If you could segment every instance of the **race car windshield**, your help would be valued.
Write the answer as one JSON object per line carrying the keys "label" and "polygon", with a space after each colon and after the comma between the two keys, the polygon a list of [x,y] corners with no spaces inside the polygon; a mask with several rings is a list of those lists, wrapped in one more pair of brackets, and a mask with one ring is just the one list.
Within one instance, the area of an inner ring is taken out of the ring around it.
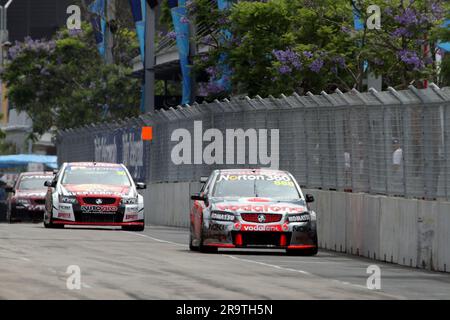
{"label": "race car windshield", "polygon": [[213,197],[266,197],[281,200],[296,200],[300,199],[300,195],[292,179],[288,176],[248,175],[220,175],[217,180],[214,187],[213,192]]}
{"label": "race car windshield", "polygon": [[45,190],[44,184],[46,180],[51,180],[51,177],[38,177],[40,178],[34,177],[24,177],[20,182],[18,188],[16,189],[21,190],[38,190],[40,189]]}
{"label": "race car windshield", "polygon": [[68,167],[65,171],[62,181],[62,184],[99,184],[119,186],[130,186],[131,184],[126,172],[123,168],[102,168],[98,167],[88,168],[84,168],[76,167],[72,168]]}

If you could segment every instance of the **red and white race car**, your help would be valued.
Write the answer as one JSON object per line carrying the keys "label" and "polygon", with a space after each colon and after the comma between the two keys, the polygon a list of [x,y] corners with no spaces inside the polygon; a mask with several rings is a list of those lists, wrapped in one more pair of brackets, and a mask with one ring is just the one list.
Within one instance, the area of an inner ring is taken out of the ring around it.
{"label": "red and white race car", "polygon": [[318,245],[316,220],[316,213],[308,206],[314,199],[312,195],[304,195],[294,177],[289,173],[284,171],[264,169],[230,169],[213,171],[209,178],[202,178],[203,186],[200,193],[190,196],[194,203],[190,213],[190,249],[205,252],[216,252],[218,248],[271,248],[284,249],[289,253],[295,254],[314,255],[318,252]]}
{"label": "red and white race car", "polygon": [[18,221],[31,221],[42,222],[44,213],[46,189],[43,182],[53,178],[53,172],[26,172],[20,174],[13,187],[6,188],[5,190],[10,193],[7,200],[7,221],[10,223]]}
{"label": "red and white race car", "polygon": [[48,188],[45,205],[44,224],[46,228],[60,228],[66,225],[105,226],[120,226],[123,230],[138,231],[143,231],[145,226],[144,215],[144,203],[143,196],[139,194],[137,190],[146,188],[145,183],[135,183],[127,169],[124,165],[120,164],[88,162],[79,162],[77,163],[65,163],[51,182],[46,180],[45,184]]}

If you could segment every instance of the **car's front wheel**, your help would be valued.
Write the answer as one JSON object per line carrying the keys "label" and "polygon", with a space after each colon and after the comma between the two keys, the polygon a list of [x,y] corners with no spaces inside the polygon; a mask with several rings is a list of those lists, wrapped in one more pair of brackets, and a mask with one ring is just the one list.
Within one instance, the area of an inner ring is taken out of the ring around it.
{"label": "car's front wheel", "polygon": [[193,243],[193,236],[192,225],[190,229],[189,244],[189,250],[192,251],[199,251],[199,247],[198,246],[194,246]]}
{"label": "car's front wheel", "polygon": [[133,226],[122,226],[122,230],[126,231],[139,232],[144,231],[145,229],[145,222],[143,225]]}
{"label": "car's front wheel", "polygon": [[312,256],[317,255],[318,251],[318,242],[317,235],[315,235],[314,238],[313,242],[315,246],[316,247],[305,249],[286,249],[286,253],[289,255],[302,256]]}
{"label": "car's front wheel", "polygon": [[[48,217],[48,219],[46,219],[46,215],[48,215],[48,213],[44,214],[44,219],[43,223],[45,228],[49,228],[58,229],[64,228],[64,225],[62,224],[55,224],[52,222],[52,218],[51,213]],[[47,220],[49,221],[46,221]]]}
{"label": "car's front wheel", "polygon": [[202,223],[202,227],[200,233],[200,238],[199,251],[203,253],[217,253],[219,248],[215,247],[204,245],[204,237],[203,232],[204,228],[203,225],[203,221]]}

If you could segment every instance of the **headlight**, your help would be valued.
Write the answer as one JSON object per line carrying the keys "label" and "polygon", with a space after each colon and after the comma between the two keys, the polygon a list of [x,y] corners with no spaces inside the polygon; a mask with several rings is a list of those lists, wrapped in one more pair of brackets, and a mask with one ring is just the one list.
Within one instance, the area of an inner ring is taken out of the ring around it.
{"label": "headlight", "polygon": [[30,200],[28,199],[16,199],[16,204],[22,205],[26,205],[30,204]]}
{"label": "headlight", "polygon": [[310,221],[310,217],[309,213],[301,213],[303,214],[288,215],[287,220],[288,218],[288,222],[292,223],[297,222],[306,222]]}
{"label": "headlight", "polygon": [[138,198],[122,198],[120,203],[125,205],[128,204],[137,204],[138,202]]}
{"label": "headlight", "polygon": [[76,197],[70,196],[59,196],[59,202],[62,203],[76,204],[77,202],[77,201]]}
{"label": "headlight", "polygon": [[235,215],[230,213],[217,211],[213,211],[210,216],[210,218],[214,220],[225,221],[234,221],[235,219]]}

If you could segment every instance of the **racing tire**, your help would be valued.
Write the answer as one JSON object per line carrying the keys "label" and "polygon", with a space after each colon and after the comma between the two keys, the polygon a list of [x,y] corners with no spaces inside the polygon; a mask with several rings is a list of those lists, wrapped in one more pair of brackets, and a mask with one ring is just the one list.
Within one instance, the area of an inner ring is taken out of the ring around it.
{"label": "racing tire", "polygon": [[12,215],[11,210],[8,210],[6,214],[6,220],[8,224],[13,224],[14,222],[13,218],[12,220]]}
{"label": "racing tire", "polygon": [[198,246],[194,246],[193,243],[192,235],[192,231],[190,232],[189,243],[189,250],[192,251],[199,251],[199,247]]}
{"label": "racing tire", "polygon": [[49,223],[46,223],[45,220],[45,216],[43,222],[45,228],[54,229],[63,229],[64,227],[64,225],[62,224],[55,224],[52,222],[52,218],[50,215]]}
{"label": "racing tire", "polygon": [[318,248],[316,247],[317,248],[305,249],[287,249],[286,252],[288,255],[293,256],[313,256],[317,254],[318,252]]}
{"label": "racing tire", "polygon": [[199,251],[202,253],[206,253],[213,254],[218,252],[218,248],[217,247],[207,246],[203,245],[203,240],[204,242],[203,235],[203,223],[202,226],[200,234],[200,238]]}
{"label": "racing tire", "polygon": [[318,251],[318,243],[317,234],[314,238],[314,243],[315,247],[314,248],[306,249],[286,249],[286,253],[289,255],[298,256],[313,256],[317,255]]}
{"label": "racing tire", "polygon": [[141,232],[145,230],[145,224],[141,226],[122,226],[122,230],[126,231],[137,232]]}
{"label": "racing tire", "polygon": [[55,224],[51,222],[47,224],[44,220],[44,226],[45,228],[58,229],[63,229],[64,227],[64,225],[62,224]]}

